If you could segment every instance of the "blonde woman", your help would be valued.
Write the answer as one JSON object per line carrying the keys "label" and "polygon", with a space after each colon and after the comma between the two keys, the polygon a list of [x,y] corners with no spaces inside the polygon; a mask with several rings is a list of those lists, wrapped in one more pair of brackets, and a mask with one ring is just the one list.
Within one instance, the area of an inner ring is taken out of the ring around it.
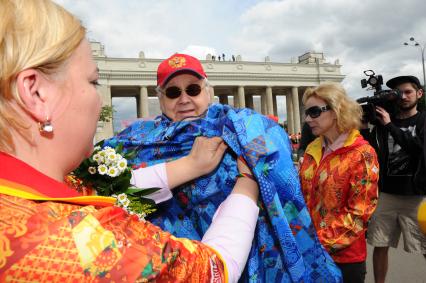
{"label": "blonde woman", "polygon": [[358,130],[360,124],[362,112],[360,106],[349,98],[341,85],[336,83],[323,83],[317,87],[308,89],[304,92],[303,101],[305,108],[305,120],[317,138],[307,146],[300,170],[300,176],[303,193],[320,240],[342,271],[344,282],[364,282],[366,271],[366,245],[365,234],[367,223],[377,204],[378,163],[374,149],[363,139]]}

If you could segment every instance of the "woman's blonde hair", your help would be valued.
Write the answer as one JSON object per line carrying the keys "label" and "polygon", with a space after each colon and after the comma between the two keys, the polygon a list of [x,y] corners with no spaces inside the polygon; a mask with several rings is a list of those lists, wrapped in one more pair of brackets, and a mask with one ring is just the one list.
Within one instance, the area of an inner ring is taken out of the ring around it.
{"label": "woman's blonde hair", "polygon": [[52,75],[59,72],[60,68],[72,54],[85,37],[86,31],[79,20],[60,6],[49,0],[0,0],[0,150],[14,151],[11,135],[11,127],[25,136],[24,132],[28,128],[13,108],[11,102],[15,101],[22,106],[22,102],[18,95],[16,85],[16,78],[21,71],[32,68],[36,69],[47,75]]}
{"label": "woman's blonde hair", "polygon": [[358,129],[361,124],[362,113],[362,109],[360,105],[350,98],[349,98],[341,84],[331,82],[321,83],[318,87],[312,88],[308,88],[305,92],[302,100],[305,105],[307,100],[311,97],[317,97],[325,101],[328,106],[336,113],[338,132],[345,132],[349,131],[353,129]]}

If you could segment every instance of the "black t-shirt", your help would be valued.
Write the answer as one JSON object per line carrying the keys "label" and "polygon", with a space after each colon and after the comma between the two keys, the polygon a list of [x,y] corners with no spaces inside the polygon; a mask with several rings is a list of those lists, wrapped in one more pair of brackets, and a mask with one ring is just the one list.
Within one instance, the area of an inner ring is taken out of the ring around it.
{"label": "black t-shirt", "polygon": [[[385,191],[391,193],[407,195],[412,195],[414,186],[413,181],[413,175],[416,169],[418,161],[417,157],[410,155],[402,146],[395,142],[395,141],[391,134],[388,135],[388,153],[387,168],[382,168],[386,170],[384,184]],[[409,132],[411,136],[416,137],[416,126],[417,120],[420,114],[418,113],[415,115],[405,119],[398,119],[392,120],[393,124],[405,132]]]}

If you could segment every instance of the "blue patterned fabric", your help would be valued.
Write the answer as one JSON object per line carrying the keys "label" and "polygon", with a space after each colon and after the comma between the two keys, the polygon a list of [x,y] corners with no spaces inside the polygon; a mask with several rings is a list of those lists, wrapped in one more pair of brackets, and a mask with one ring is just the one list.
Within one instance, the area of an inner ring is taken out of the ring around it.
{"label": "blue patterned fabric", "polygon": [[230,193],[236,181],[237,171],[237,157],[242,155],[252,170],[259,184],[260,192],[259,204],[261,209],[256,229],[255,237],[241,282],[341,282],[341,273],[318,240],[301,192],[298,175],[292,162],[290,143],[287,135],[278,124],[268,118],[249,109],[235,109],[226,105],[215,104],[210,106],[205,117],[191,121],[171,122],[166,116],[160,116],[151,121],[138,121],[104,144],[114,146],[122,142],[126,150],[138,150],[138,156],[130,162],[135,166],[147,166],[181,157],[188,154],[197,136],[221,136],[230,147],[217,169],[210,174],[197,179],[173,190],[174,198],[161,205],[159,212],[150,219],[155,224],[177,236],[200,240],[210,224],[214,213],[220,204]]}

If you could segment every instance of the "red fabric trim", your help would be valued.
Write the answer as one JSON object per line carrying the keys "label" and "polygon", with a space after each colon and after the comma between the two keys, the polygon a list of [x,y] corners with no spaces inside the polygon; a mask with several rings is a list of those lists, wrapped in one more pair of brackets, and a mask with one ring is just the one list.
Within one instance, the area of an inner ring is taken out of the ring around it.
{"label": "red fabric trim", "polygon": [[76,191],[72,189],[63,183],[57,181],[45,175],[36,169],[16,158],[3,152],[0,152],[0,178],[23,185],[18,188],[22,189],[28,187],[32,189],[33,194],[35,190],[42,196],[54,198],[76,197],[81,195]]}

